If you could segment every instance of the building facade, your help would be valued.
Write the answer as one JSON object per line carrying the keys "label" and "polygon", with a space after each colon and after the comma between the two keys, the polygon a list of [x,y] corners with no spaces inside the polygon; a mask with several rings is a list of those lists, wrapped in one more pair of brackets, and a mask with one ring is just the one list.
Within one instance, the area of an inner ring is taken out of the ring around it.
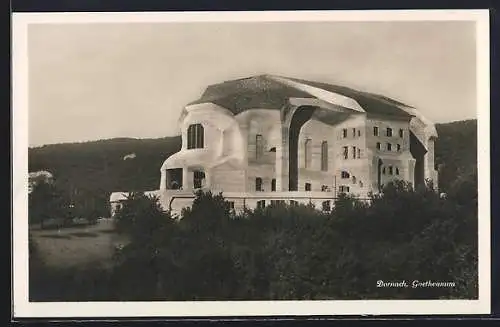
{"label": "building facade", "polygon": [[429,178],[437,188],[437,173],[434,167],[434,144],[437,134],[434,126],[414,108],[383,96],[334,85],[269,75],[260,75],[209,86],[198,100],[187,105],[183,110],[179,119],[182,136],[182,149],[165,160],[160,170],[160,181],[158,193],[164,206],[171,209],[174,201],[180,206],[187,206],[194,190],[201,189],[222,192],[236,207],[265,205],[265,201],[299,201],[315,199],[322,207],[329,198],[334,199],[340,192],[366,198],[370,192],[379,193],[385,184],[396,179],[408,181],[415,185],[423,184]]}

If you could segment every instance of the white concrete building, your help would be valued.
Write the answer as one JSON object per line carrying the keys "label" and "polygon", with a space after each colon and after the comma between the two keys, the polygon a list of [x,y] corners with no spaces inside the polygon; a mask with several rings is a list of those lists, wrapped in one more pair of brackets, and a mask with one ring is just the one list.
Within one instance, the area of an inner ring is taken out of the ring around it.
{"label": "white concrete building", "polygon": [[236,208],[264,205],[277,200],[314,201],[321,209],[329,199],[333,199],[341,192],[365,198],[369,192],[378,193],[390,180],[401,179],[419,185],[429,178],[437,187],[437,172],[434,166],[434,144],[437,134],[435,127],[414,108],[383,96],[334,85],[269,75],[261,75],[208,86],[201,98],[184,107],[179,120],[182,136],[182,149],[165,160],[160,169],[160,181],[158,193],[165,208],[178,209],[189,204],[196,188],[221,192]]}

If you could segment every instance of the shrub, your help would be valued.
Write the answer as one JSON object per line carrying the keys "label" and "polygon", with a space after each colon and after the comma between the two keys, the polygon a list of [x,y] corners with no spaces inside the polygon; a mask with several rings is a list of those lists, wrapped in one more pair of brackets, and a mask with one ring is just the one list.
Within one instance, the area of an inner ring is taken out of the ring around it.
{"label": "shrub", "polygon": [[69,212],[69,197],[54,183],[37,183],[34,187],[28,198],[28,204],[29,224],[40,224],[41,228],[44,228],[47,221],[55,219],[66,223],[71,218]]}
{"label": "shrub", "polygon": [[118,210],[115,216],[115,225],[118,231],[129,236],[133,242],[137,242],[143,244],[160,241],[165,237],[167,237],[169,232],[169,227],[173,224],[173,220],[168,212],[163,211],[157,197],[149,197],[140,192],[138,193],[131,193],[124,202],[120,210]]}
{"label": "shrub", "polygon": [[[370,204],[346,195],[339,196],[331,213],[327,214],[317,210],[311,205],[288,205],[280,204],[237,214],[231,213],[223,195],[199,192],[191,208],[184,210],[181,220],[173,220],[167,212],[163,212],[156,199],[146,197],[142,194],[132,194],[116,216],[118,229],[130,236],[131,242],[122,250],[108,285],[109,295],[121,300],[234,300],[325,299],[410,299],[471,298],[477,297],[477,212],[472,210],[474,198],[466,181],[457,185],[457,192],[448,199],[441,199],[432,189],[432,184],[416,190],[409,184],[401,182],[389,183],[380,195],[373,195]],[[456,281],[456,288],[423,288],[419,289],[377,288],[377,280],[413,280]]]}

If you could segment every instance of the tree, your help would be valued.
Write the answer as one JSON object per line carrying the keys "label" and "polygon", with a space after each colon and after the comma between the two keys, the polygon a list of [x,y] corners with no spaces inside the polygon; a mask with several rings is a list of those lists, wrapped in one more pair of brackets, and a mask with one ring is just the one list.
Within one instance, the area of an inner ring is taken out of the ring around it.
{"label": "tree", "polygon": [[69,200],[65,193],[60,190],[55,183],[37,183],[29,195],[29,224],[35,224],[40,223],[41,228],[44,228],[44,223],[50,219],[61,219],[65,221],[70,218],[68,209],[69,205]]}
{"label": "tree", "polygon": [[125,291],[125,295],[136,300],[150,300],[156,298],[162,298],[165,293],[164,276],[171,271],[171,267],[169,255],[169,244],[175,233],[175,220],[171,217],[170,213],[163,210],[157,198],[153,196],[149,197],[140,192],[136,192],[129,195],[115,215],[115,222],[117,230],[128,237],[130,242],[124,247],[117,257],[116,266],[113,276],[114,288]]}

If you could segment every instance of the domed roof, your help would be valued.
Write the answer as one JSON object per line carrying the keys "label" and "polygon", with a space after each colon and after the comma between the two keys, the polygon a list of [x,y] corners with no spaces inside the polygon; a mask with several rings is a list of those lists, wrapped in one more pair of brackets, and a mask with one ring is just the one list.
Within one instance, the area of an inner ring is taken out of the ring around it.
{"label": "domed roof", "polygon": [[[228,81],[208,86],[200,98],[189,104],[213,103],[229,110],[235,115],[250,109],[261,108],[281,110],[290,98],[305,98],[322,100],[331,103],[333,98],[341,102],[332,104],[346,107],[350,109],[369,113],[403,117],[414,116],[403,108],[412,108],[403,103],[381,95],[355,90],[347,87],[324,83],[309,81],[301,79],[269,75],[259,75],[246,78]],[[356,104],[359,109],[353,108],[352,103]],[[345,99],[349,100],[351,105],[347,105]]]}

